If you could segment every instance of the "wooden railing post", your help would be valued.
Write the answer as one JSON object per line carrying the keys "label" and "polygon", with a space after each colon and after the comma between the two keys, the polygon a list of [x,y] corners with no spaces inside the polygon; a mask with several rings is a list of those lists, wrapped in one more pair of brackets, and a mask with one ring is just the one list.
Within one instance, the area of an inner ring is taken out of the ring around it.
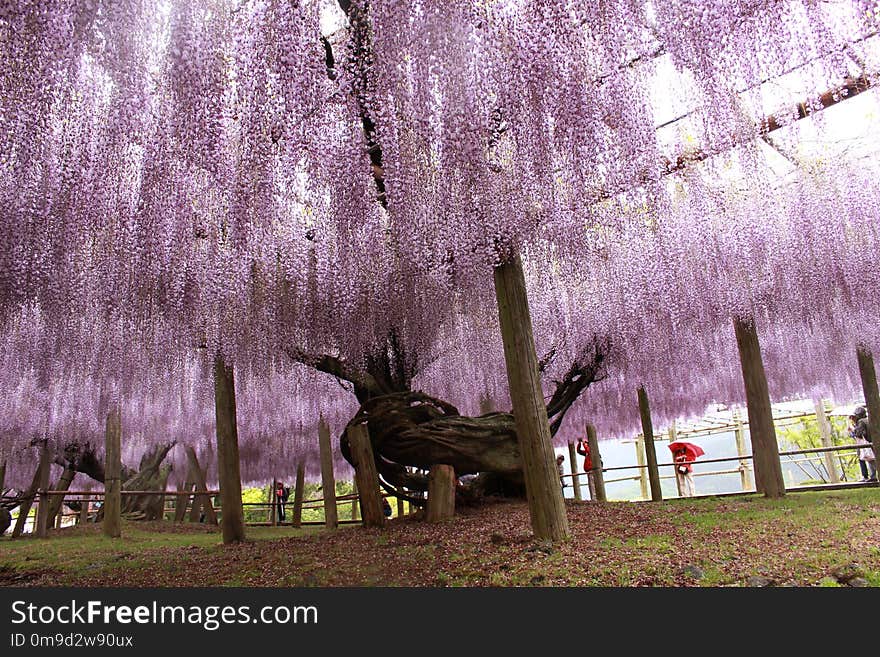
{"label": "wooden railing post", "polygon": [[[670,425],[668,429],[668,437],[670,445],[677,440],[677,430],[674,420]],[[677,496],[682,497],[681,481],[681,477],[676,474],[675,478],[677,491]]]}
{"label": "wooden railing post", "polygon": [[590,423],[586,423],[586,431],[593,468],[591,472],[592,484],[595,491],[595,501],[602,502],[607,501],[601,455],[595,426]]}
{"label": "wooden railing post", "polygon": [[304,491],[304,472],[305,466],[303,461],[299,461],[297,465],[296,477],[294,493],[294,500],[291,523],[293,527],[297,528],[301,527],[302,519],[302,510]]}
{"label": "wooden railing post", "polygon": [[[815,397],[813,400],[821,442],[823,447],[833,447],[832,430],[823,402],[820,397]],[[834,457],[833,452],[824,452],[823,459],[831,483],[840,483],[840,477]]]}
{"label": "wooden railing post", "polygon": [[[733,413],[733,417],[735,425],[734,433],[736,444],[737,452],[739,456],[747,456],[745,440],[744,427],[739,411],[735,410]],[[739,468],[742,490],[747,491],[751,490],[753,486],[749,468],[749,463],[747,459],[739,460],[740,467]]]}
{"label": "wooden railing post", "polygon": [[358,506],[359,502],[358,497],[358,487],[357,478],[355,477],[353,481],[353,493],[355,497],[351,502],[351,520],[358,520]]}
{"label": "wooden railing post", "polygon": [[[88,521],[89,512],[91,503],[91,498],[88,496],[82,496],[79,517],[79,524],[86,524]],[[88,490],[88,485],[85,489]]]}
{"label": "wooden railing post", "polygon": [[581,501],[583,499],[580,486],[580,478],[578,472],[579,471],[574,443],[570,441],[568,443],[569,459],[571,466],[571,471],[573,475],[572,480],[574,491],[574,496],[577,501]]}
{"label": "wooden railing post", "polygon": [[321,414],[319,418],[319,443],[321,463],[323,498],[323,503],[325,515],[325,525],[327,529],[336,529],[338,525],[338,516],[335,489],[335,480],[333,471],[332,452],[329,427]]}
{"label": "wooden railing post", "polygon": [[636,439],[635,444],[639,477],[641,495],[641,499],[645,500],[649,499],[648,474],[646,466],[645,454],[644,443],[645,445],[644,437],[640,434]]}

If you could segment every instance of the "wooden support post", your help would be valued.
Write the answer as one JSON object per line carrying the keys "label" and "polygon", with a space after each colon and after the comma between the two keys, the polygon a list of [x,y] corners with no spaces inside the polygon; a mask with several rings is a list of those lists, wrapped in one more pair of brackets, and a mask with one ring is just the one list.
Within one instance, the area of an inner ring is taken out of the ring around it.
{"label": "wooden support post", "polygon": [[662,501],[662,493],[655,447],[652,422],[648,397],[646,392],[644,386],[640,386],[637,391],[641,422],[643,430],[645,453],[651,492],[651,501]]}
{"label": "wooden support post", "polygon": [[0,461],[0,494],[2,494],[4,490],[5,478],[6,472],[7,462],[4,458],[4,460]]}
{"label": "wooden support post", "polygon": [[[188,496],[179,495],[175,497],[175,511],[174,522],[182,522],[186,516],[186,512],[190,497]],[[195,473],[189,464],[185,481],[179,492],[185,492],[190,493],[195,485]]]}
{"label": "wooden support post", "polygon": [[[358,520],[358,499],[356,496],[351,503],[351,520]],[[353,481],[353,494],[358,496],[358,488],[357,477]]]}
{"label": "wooden support post", "polygon": [[[744,426],[738,410],[734,410],[733,417],[735,425],[734,433],[736,444],[737,452],[739,456],[744,456],[748,455],[746,450]],[[748,459],[739,461],[742,491],[747,491],[752,490],[753,486],[751,479]]]}
{"label": "wooden support post", "polygon": [[436,464],[431,467],[429,473],[426,521],[430,523],[436,523],[453,517],[455,506],[455,491],[456,479],[454,469],[451,465]]}
{"label": "wooden support post", "polygon": [[204,470],[198,461],[197,456],[194,450],[190,445],[185,446],[190,475],[193,479],[196,494],[194,495],[192,509],[190,517],[190,522],[198,522],[200,518],[200,513],[204,511],[206,523],[214,525],[218,524],[217,516],[210,497],[207,493],[206,468]]}
{"label": "wooden support post", "polygon": [[102,508],[103,514],[103,534],[112,538],[119,538],[121,534],[121,423],[120,409],[116,407],[108,412],[105,429],[105,494]]}
{"label": "wooden support post", "polygon": [[218,353],[214,360],[215,415],[217,440],[218,473],[221,501],[221,527],[224,545],[245,540],[244,518],[242,500],[235,396],[234,369],[226,366],[223,357]]}
{"label": "wooden support post", "polygon": [[875,464],[880,464],[880,392],[878,386],[874,361],[872,353],[863,346],[858,346],[857,351],[857,358],[864,397],[867,408],[870,439],[875,456]]}
{"label": "wooden support post", "polygon": [[494,269],[494,279],[500,326],[503,341],[507,376],[522,464],[532,528],[536,538],[554,541],[568,540],[569,530],[539,374],[523,270],[519,254],[515,252],[507,261]]}
{"label": "wooden support post", "polygon": [[577,501],[581,501],[583,499],[580,486],[580,478],[578,474],[579,469],[578,466],[574,442],[569,441],[568,444],[569,458],[571,466],[571,471],[573,475],[572,479],[574,490],[574,496]]}
{"label": "wooden support post", "polygon": [[638,471],[639,477],[641,495],[641,499],[645,500],[649,499],[648,486],[648,473],[646,467],[645,468],[646,463],[644,445],[644,438],[641,434],[637,437],[635,445],[636,449],[637,465],[640,466]]}
{"label": "wooden support post", "polygon": [[83,497],[81,500],[80,512],[79,515],[79,524],[83,525],[87,523],[88,521],[89,512],[91,503],[91,499],[87,497]]}
{"label": "wooden support post", "polygon": [[377,471],[372,446],[366,426],[362,424],[348,426],[346,431],[352,459],[355,469],[355,475],[358,486],[363,523],[364,527],[385,527],[385,521]]}
{"label": "wooden support post", "polygon": [[49,516],[50,506],[49,496],[44,493],[49,487],[50,466],[48,446],[44,443],[41,450],[40,457],[40,475],[38,487],[38,506],[36,516],[35,535],[44,539],[47,535],[48,529],[51,525]]}
{"label": "wooden support post", "polygon": [[322,482],[325,518],[325,525],[327,529],[336,529],[338,525],[338,520],[332,457],[332,451],[329,427],[321,414],[319,421],[319,441],[321,464]]}
{"label": "wooden support post", "polygon": [[404,513],[404,501],[400,498],[398,496],[397,501],[397,517],[403,517]]}
{"label": "wooden support post", "polygon": [[[830,424],[823,401],[818,397],[814,397],[813,402],[816,415],[821,442],[823,447],[832,447],[833,445],[831,424]],[[840,476],[835,459],[833,452],[824,452],[823,457],[824,463],[831,483],[840,483]]]}
{"label": "wooden support post", "polygon": [[13,538],[19,537],[23,532],[28,517],[42,480],[44,469],[48,467],[48,456],[44,457],[47,447],[44,440],[41,446],[40,457],[31,484],[24,494],[22,503],[20,504],[17,519],[12,534]]}
{"label": "wooden support post", "polygon": [[607,500],[604,479],[602,460],[595,426],[590,423],[586,423],[586,431],[593,468],[591,472],[595,491],[595,501],[602,502],[606,502]]}
{"label": "wooden support post", "polygon": [[750,434],[756,481],[767,498],[778,498],[785,496],[785,487],[779,455],[779,450],[772,413],[768,386],[757,333],[754,321],[735,318],[734,325],[746,395]]}
{"label": "wooden support post", "polygon": [[297,528],[301,527],[302,517],[302,510],[304,491],[304,471],[305,467],[304,462],[300,461],[297,466],[294,495],[294,500],[291,523],[293,527]]}
{"label": "wooden support post", "polygon": [[270,489],[269,498],[270,502],[269,507],[271,517],[269,521],[270,526],[277,526],[278,499],[276,494],[277,480],[273,478],[270,484]]}
{"label": "wooden support post", "polygon": [[[63,503],[64,497],[60,495],[52,496],[49,500],[49,526],[56,524],[56,518],[60,517],[60,512],[63,507]],[[76,470],[68,465],[64,469],[57,482],[53,490],[69,490],[71,484],[76,474]]]}

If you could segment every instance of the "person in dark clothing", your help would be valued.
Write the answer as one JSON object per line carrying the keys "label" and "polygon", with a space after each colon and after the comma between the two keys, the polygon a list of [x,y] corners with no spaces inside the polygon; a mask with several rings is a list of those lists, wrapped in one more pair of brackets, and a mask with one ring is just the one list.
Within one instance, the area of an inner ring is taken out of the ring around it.
{"label": "person in dark clothing", "polygon": [[862,406],[857,406],[849,417],[851,425],[849,432],[850,437],[858,443],[866,446],[858,451],[859,460],[859,464],[862,476],[862,482],[877,482],[877,477],[876,462],[871,443],[871,438],[866,409]]}
{"label": "person in dark clothing", "polygon": [[276,485],[275,493],[276,497],[276,503],[278,511],[278,521],[281,522],[285,521],[285,517],[284,506],[289,497],[289,489],[283,482],[279,481]]}

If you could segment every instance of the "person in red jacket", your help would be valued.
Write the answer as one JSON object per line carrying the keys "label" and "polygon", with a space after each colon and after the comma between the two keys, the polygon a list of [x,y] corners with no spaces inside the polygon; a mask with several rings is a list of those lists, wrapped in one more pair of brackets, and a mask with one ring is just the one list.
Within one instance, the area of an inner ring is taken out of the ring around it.
{"label": "person in red jacket", "polygon": [[596,492],[593,471],[593,463],[590,451],[589,442],[586,440],[579,440],[576,447],[577,453],[584,456],[584,463],[583,468],[587,475],[588,485],[591,500],[596,501]]}

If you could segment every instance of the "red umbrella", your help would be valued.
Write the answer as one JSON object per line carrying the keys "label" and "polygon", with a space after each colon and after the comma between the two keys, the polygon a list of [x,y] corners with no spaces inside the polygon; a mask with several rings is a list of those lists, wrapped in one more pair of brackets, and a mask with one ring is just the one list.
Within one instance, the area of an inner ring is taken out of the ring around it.
{"label": "red umbrella", "polygon": [[674,455],[677,451],[685,450],[687,461],[693,461],[698,457],[704,455],[704,450],[699,446],[690,442],[680,441],[675,441],[667,445]]}

